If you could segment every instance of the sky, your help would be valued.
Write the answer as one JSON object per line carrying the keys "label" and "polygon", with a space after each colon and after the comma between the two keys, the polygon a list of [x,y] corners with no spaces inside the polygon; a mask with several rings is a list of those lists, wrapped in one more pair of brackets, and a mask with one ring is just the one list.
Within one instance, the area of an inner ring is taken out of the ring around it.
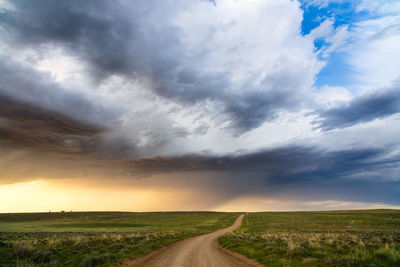
{"label": "sky", "polygon": [[173,210],[259,211],[400,208],[400,2],[396,0],[167,0],[139,1],[118,0],[58,1],[0,0],[0,212],[83,210],[164,211]]}

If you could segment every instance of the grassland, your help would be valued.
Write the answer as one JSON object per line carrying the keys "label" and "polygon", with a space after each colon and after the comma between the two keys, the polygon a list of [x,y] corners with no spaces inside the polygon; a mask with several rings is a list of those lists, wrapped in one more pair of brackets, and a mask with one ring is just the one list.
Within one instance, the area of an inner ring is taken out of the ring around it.
{"label": "grassland", "polygon": [[193,212],[139,213],[104,212],[64,212],[61,213],[0,214],[0,266],[23,266],[27,265],[44,266],[89,266],[108,265],[119,262],[126,258],[133,257],[150,251],[167,244],[189,237],[210,232],[230,226],[238,215],[233,213]]}
{"label": "grassland", "polygon": [[340,211],[318,212],[277,212],[251,213],[247,214],[242,227],[233,233],[222,237],[218,240],[223,246],[253,258],[267,266],[400,266],[400,210],[369,210],[367,211]]}

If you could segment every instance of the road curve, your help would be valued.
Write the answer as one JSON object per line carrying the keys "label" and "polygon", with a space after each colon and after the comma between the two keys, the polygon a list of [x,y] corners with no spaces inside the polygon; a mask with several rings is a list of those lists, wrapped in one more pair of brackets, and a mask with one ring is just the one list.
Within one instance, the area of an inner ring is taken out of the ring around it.
{"label": "road curve", "polygon": [[218,244],[217,239],[221,236],[230,232],[240,227],[243,219],[245,215],[240,215],[236,220],[233,225],[225,229],[211,233],[186,239],[156,251],[146,257],[136,260],[125,261],[121,266],[130,266],[167,267],[171,266],[176,267],[205,267],[216,266],[220,267],[227,266],[232,267],[239,266],[243,267],[252,266],[260,266],[260,265],[239,254],[233,253],[221,248]]}

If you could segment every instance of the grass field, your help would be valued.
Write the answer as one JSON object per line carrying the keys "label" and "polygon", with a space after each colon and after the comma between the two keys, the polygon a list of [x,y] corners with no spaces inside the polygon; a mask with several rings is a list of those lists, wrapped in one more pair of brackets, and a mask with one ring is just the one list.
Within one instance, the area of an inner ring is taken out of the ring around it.
{"label": "grass field", "polygon": [[370,210],[366,211],[340,211],[318,212],[280,212],[248,213],[241,228],[233,233],[220,238],[220,243],[225,247],[246,255],[268,266],[400,266],[400,210]]}
{"label": "grass field", "polygon": [[139,213],[103,212],[65,212],[61,213],[37,213],[15,214],[0,214],[0,266],[30,265],[43,266],[49,265],[54,266],[87,266],[108,265],[119,262],[125,258],[132,257],[142,253],[146,253],[163,245],[177,241],[188,237],[210,232],[230,226],[239,215],[232,213],[198,212]]}

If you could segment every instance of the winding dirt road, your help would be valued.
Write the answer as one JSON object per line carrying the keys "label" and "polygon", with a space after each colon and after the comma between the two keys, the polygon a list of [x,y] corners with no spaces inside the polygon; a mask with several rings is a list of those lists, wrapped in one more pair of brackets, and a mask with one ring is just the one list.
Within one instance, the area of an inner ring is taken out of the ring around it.
{"label": "winding dirt road", "polygon": [[260,265],[239,254],[234,253],[224,249],[219,246],[217,240],[219,237],[232,231],[240,227],[241,226],[244,215],[240,215],[236,220],[234,224],[228,228],[211,233],[186,239],[155,251],[147,256],[138,260],[125,261],[122,265],[123,266],[175,267],[210,267],[215,266],[219,267],[252,266],[260,266]]}

